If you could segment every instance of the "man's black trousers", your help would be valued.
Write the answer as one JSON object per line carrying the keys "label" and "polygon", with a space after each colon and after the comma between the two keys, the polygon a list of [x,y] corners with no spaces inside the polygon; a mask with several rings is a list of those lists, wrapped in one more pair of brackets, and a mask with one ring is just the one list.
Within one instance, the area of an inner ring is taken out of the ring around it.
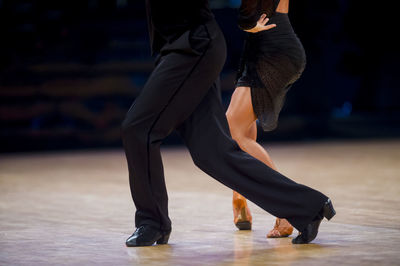
{"label": "man's black trousers", "polygon": [[151,225],[165,231],[171,230],[171,222],[168,216],[168,199],[164,177],[160,146],[163,140],[175,129],[179,132],[188,148],[195,164],[202,170],[223,184],[238,192],[274,216],[287,219],[295,228],[301,231],[318,213],[327,199],[322,193],[295,182],[282,175],[240,149],[238,145],[231,137],[224,110],[221,103],[218,78],[226,57],[225,41],[217,23],[213,20],[192,28],[162,48],[155,68],[140,94],[136,99],[127,113],[122,126],[122,137],[128,164],[131,193],[136,207],[136,227],[143,225]]}

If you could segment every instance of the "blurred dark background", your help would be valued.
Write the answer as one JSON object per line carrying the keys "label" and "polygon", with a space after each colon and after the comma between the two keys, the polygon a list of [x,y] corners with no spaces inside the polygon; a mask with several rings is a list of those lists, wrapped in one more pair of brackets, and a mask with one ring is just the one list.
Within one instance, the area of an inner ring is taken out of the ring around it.
{"label": "blurred dark background", "polygon": [[[144,84],[153,67],[153,60],[150,56],[144,6],[144,0],[84,0],[78,1],[0,0],[0,152],[103,147],[121,147],[120,125],[126,112]],[[295,1],[290,2],[290,18],[295,31],[302,41],[307,53],[307,67],[302,77],[290,90],[276,131],[265,133],[259,127],[259,140],[275,141],[376,138],[396,138],[400,136],[400,97],[398,79],[400,52],[396,15],[393,7],[385,10],[374,2],[357,0],[335,0],[329,1],[307,0]],[[236,25],[237,9],[241,1],[233,0],[210,1],[213,11],[226,37],[228,48],[228,57],[222,75],[222,94],[225,107],[228,105],[243,43],[243,34]],[[181,143],[176,134],[172,134],[164,143],[170,144]]]}

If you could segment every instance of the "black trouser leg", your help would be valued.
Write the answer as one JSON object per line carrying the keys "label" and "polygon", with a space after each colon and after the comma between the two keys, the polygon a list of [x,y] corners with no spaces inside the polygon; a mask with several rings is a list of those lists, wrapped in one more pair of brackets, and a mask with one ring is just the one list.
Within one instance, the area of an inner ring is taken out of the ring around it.
{"label": "black trouser leg", "polygon": [[172,43],[164,46],[161,51],[161,58],[142,91],[129,110],[122,125],[122,137],[128,165],[131,192],[136,208],[136,227],[147,224],[159,228],[164,231],[169,231],[171,227],[171,222],[168,216],[168,198],[165,184],[162,161],[160,153],[160,145],[163,139],[167,136],[192,113],[217,78],[223,66],[226,54],[224,38],[216,23],[213,21],[200,25],[185,33],[178,39]]}
{"label": "black trouser leg", "polygon": [[238,145],[231,137],[225,114],[219,97],[220,93],[215,83],[200,104],[187,120],[177,128],[184,140],[196,165],[202,170],[223,184],[238,192],[274,216],[287,219],[295,228],[301,231],[315,218],[328,198],[320,192],[295,182],[282,175],[240,149]]}

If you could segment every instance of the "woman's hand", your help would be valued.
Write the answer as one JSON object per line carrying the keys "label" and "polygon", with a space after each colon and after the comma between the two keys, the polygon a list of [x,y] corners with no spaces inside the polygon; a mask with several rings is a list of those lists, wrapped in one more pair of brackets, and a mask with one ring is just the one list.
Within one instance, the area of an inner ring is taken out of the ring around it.
{"label": "woman's hand", "polygon": [[276,24],[272,24],[266,25],[266,24],[269,20],[270,19],[266,17],[266,14],[262,14],[260,18],[257,22],[257,25],[254,27],[248,30],[245,30],[246,32],[255,33],[262,31],[268,30],[272,28],[276,27]]}

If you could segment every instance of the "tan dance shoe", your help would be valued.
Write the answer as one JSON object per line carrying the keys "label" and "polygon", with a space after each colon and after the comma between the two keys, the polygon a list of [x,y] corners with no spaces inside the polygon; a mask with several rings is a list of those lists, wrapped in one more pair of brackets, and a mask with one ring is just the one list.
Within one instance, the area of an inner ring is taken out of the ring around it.
{"label": "tan dance shoe", "polygon": [[249,208],[248,209],[246,198],[241,195],[237,192],[233,190],[233,198],[232,203],[233,205],[234,223],[239,230],[251,230],[252,222],[252,217]]}
{"label": "tan dance shoe", "polygon": [[287,237],[291,235],[293,231],[293,226],[285,219],[276,218],[276,220],[274,228],[267,234],[267,238],[280,238]]}

